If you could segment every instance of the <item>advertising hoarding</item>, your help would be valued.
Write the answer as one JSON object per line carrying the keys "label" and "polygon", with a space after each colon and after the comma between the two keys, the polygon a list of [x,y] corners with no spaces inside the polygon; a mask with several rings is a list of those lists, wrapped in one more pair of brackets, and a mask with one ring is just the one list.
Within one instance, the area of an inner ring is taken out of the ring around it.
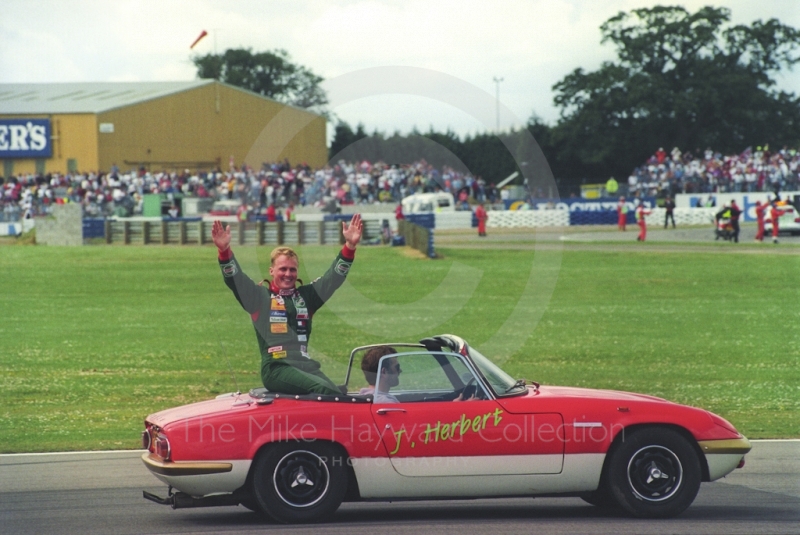
{"label": "advertising hoarding", "polygon": [[52,156],[51,124],[49,119],[0,119],[0,159],[25,158],[31,158],[35,159],[48,158]]}

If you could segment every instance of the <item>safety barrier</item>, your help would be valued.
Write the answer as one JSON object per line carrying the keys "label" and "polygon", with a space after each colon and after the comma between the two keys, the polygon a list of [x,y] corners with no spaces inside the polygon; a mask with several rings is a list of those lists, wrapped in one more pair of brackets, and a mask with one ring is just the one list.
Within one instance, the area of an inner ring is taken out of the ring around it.
{"label": "safety barrier", "polygon": [[84,218],[82,221],[82,234],[83,239],[104,238],[105,236],[105,218]]}
{"label": "safety barrier", "polygon": [[436,227],[436,221],[435,214],[431,213],[426,213],[422,214],[410,214],[406,215],[406,221],[408,221],[421,226],[428,229],[432,229]]}
{"label": "safety barrier", "polygon": [[488,211],[487,227],[494,228],[527,228],[561,226],[568,226],[570,223],[570,212],[567,210],[527,210],[523,211]]}
{"label": "safety barrier", "polygon": [[[673,212],[676,225],[684,226],[687,225],[708,225],[714,223],[714,217],[719,208],[675,208]],[[665,208],[653,208],[650,215],[645,216],[645,220],[648,225],[663,225],[666,212]]]}
{"label": "safety barrier", "polygon": [[[520,227],[525,228],[579,225],[615,225],[617,221],[617,214],[615,210],[592,211],[572,211],[560,209],[552,210],[498,211],[490,211],[487,226],[511,228]],[[675,208],[673,214],[677,225],[706,225],[712,223],[717,209],[711,208]],[[663,224],[666,212],[665,208],[653,208],[650,215],[646,215],[646,222],[651,225]],[[626,218],[627,224],[635,224],[635,212],[630,210]]]}
{"label": "safety barrier", "polygon": [[[212,243],[211,232],[212,222],[204,220],[84,220],[84,238],[103,238],[106,244],[131,244],[148,245],[152,244],[201,245]],[[295,245],[318,244],[323,245],[344,243],[339,221],[291,222],[245,222],[237,221],[228,223],[231,227],[233,243],[241,245]],[[102,224],[103,232],[99,233],[98,226]]]}
{"label": "safety barrier", "polygon": [[[436,256],[434,245],[434,229],[418,224],[407,218],[408,219],[398,221],[398,234],[404,237],[406,245],[407,245],[421,252],[430,258],[435,258]],[[423,222],[428,222],[428,219],[422,219]]]}
{"label": "safety barrier", "polygon": [[4,222],[0,222],[0,236],[18,236],[22,231],[22,223],[18,222],[8,223]]}
{"label": "safety barrier", "polygon": [[[391,228],[391,223],[395,220],[394,213],[390,214],[370,213],[362,215],[363,232],[365,238],[373,238],[381,235],[381,230],[384,220],[388,222]],[[348,222],[352,219],[352,214],[335,214],[323,216],[323,221],[337,221],[341,227],[341,222]]]}
{"label": "safety barrier", "polygon": [[452,229],[469,228],[471,226],[477,226],[477,218],[473,225],[474,213],[471,211],[456,211],[452,212],[443,212],[435,214],[435,229]]}
{"label": "safety barrier", "polygon": [[[211,221],[195,219],[83,219],[83,239],[99,238],[110,244],[160,244],[199,245],[211,243]],[[230,222],[234,243],[248,245],[309,244],[342,244],[341,221],[350,219],[350,215],[335,214],[317,218],[290,222]],[[550,209],[546,210],[490,211],[487,226],[491,228],[529,228],[580,225],[614,225],[618,222],[616,210],[589,211]],[[400,228],[404,221],[398,221],[398,233],[406,238],[406,242],[429,256],[435,255],[433,244],[433,229],[452,228],[469,228],[475,225],[473,212],[464,211],[444,214],[407,214],[406,222],[430,231],[419,243],[412,242],[410,236],[419,231],[408,230],[404,233]],[[675,225],[710,225],[713,221],[717,208],[674,208]],[[394,223],[393,215],[375,216],[364,220],[364,235],[366,239],[380,237],[382,220],[387,219]],[[654,207],[646,218],[648,225],[663,225],[666,209]],[[635,224],[635,212],[630,210],[627,215],[627,224]]]}

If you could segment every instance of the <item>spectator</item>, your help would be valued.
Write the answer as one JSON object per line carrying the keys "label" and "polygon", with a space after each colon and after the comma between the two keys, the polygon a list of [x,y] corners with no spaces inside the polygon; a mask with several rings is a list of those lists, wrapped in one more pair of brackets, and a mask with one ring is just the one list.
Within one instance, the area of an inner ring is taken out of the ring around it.
{"label": "spectator", "polygon": [[618,190],[618,183],[613,176],[608,179],[605,186],[606,194],[609,197],[615,197]]}

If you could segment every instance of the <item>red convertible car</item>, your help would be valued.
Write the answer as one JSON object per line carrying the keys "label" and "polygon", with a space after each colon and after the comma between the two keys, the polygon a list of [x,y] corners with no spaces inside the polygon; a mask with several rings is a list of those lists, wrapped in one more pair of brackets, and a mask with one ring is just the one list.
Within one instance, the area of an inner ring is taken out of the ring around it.
{"label": "red convertible car", "polygon": [[389,344],[392,353],[380,358],[376,393],[360,370],[361,357],[374,345],[354,349],[341,396],[314,395],[296,396],[256,389],[247,394],[235,393],[153,414],[145,419],[143,462],[169,489],[166,499],[144,492],[147,499],[176,508],[241,504],[281,522],[314,522],[330,517],[343,501],[528,496],[577,496],[598,507],[616,508],[636,517],[667,517],[679,514],[692,504],[702,482],[713,481],[742,466],[751,444],[728,421],[707,411],[640,394],[542,385],[512,378],[457,336],[441,335],[413,344]]}

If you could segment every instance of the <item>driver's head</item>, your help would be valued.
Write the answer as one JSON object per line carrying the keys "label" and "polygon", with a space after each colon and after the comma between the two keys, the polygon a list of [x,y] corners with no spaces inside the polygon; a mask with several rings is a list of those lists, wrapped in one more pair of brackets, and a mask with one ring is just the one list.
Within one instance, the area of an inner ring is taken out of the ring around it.
{"label": "driver's head", "polygon": [[274,284],[280,289],[294,289],[298,278],[298,257],[294,250],[288,247],[277,247],[271,253],[271,264],[269,270],[270,275]]}
{"label": "driver's head", "polygon": [[[378,365],[381,357],[396,353],[395,349],[390,346],[377,346],[368,350],[362,359],[361,368],[369,385],[375,386],[377,378]],[[396,359],[393,359],[396,363]]]}
{"label": "driver's head", "polygon": [[395,358],[387,358],[381,370],[381,379],[379,389],[388,389],[399,385],[399,376],[402,370],[401,369],[399,361]]}

